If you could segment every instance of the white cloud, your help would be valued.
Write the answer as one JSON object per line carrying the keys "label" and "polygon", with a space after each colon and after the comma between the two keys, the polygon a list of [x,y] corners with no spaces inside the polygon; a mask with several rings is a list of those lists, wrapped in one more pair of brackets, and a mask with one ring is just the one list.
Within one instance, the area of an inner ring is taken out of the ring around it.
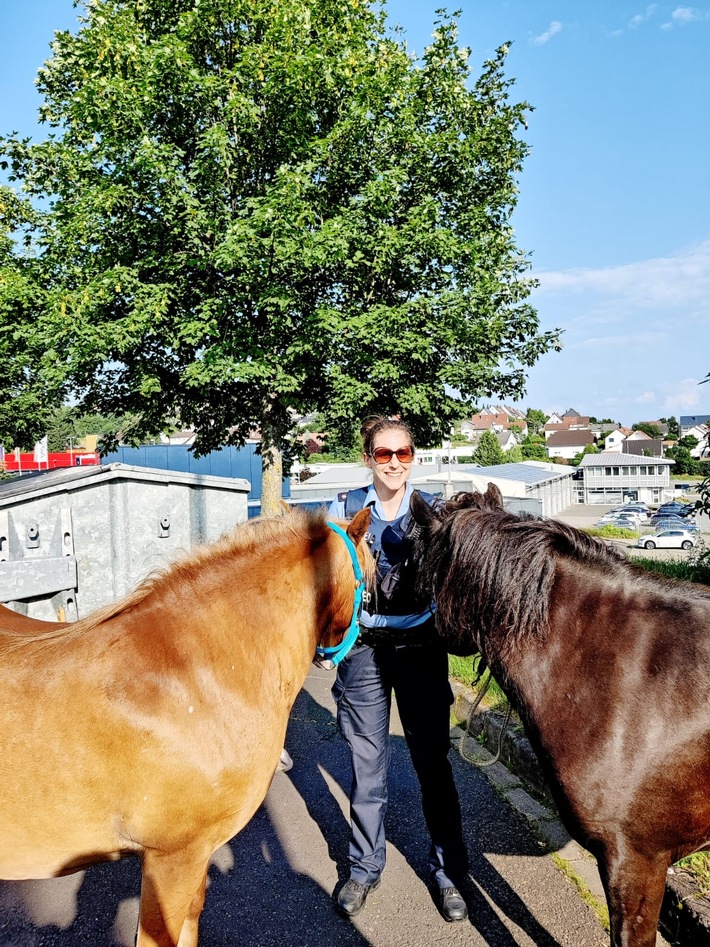
{"label": "white cloud", "polygon": [[667,416],[670,414],[677,415],[685,413],[698,413],[691,410],[699,407],[707,402],[707,392],[701,387],[698,379],[690,378],[678,381],[670,385],[665,386],[663,405]]}
{"label": "white cloud", "polygon": [[661,29],[667,30],[673,28],[673,26],[684,26],[710,17],[710,13],[705,13],[697,8],[680,6],[673,10],[671,16],[671,20],[666,22],[661,25]]}
{"label": "white cloud", "polygon": [[677,7],[671,15],[671,19],[675,22],[683,24],[697,20],[701,18],[701,13],[696,9],[688,7]]}
{"label": "white cloud", "polygon": [[644,333],[621,335],[610,335],[585,339],[579,347],[598,348],[648,346],[652,346],[662,344],[666,338],[664,333],[648,333]]}
{"label": "white cloud", "polygon": [[653,16],[657,7],[657,4],[650,4],[645,9],[644,13],[635,15],[629,22],[629,28],[635,29],[648,19]]}
{"label": "white cloud", "polygon": [[543,33],[533,38],[531,42],[535,45],[542,45],[546,43],[556,35],[562,31],[563,27],[562,23],[559,21],[551,21],[551,22],[547,30]]}
{"label": "white cloud", "polygon": [[535,273],[541,283],[537,293],[543,295],[592,295],[605,304],[655,310],[682,309],[686,317],[701,321],[710,320],[710,238],[673,255],[627,264],[597,269],[581,268]]}
{"label": "white cloud", "polygon": [[650,404],[656,402],[656,397],[655,393],[650,391],[646,391],[639,395],[634,398],[633,401],[634,404]]}

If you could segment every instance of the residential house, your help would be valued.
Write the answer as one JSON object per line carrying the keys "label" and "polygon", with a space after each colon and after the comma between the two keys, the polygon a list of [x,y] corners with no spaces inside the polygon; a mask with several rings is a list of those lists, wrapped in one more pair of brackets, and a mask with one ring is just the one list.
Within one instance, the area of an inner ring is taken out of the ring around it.
{"label": "residential house", "polygon": [[[510,451],[517,446],[519,442],[513,430],[509,430],[495,431],[493,432],[499,445],[504,452]],[[485,431],[479,431],[472,432],[471,439],[471,448],[467,449],[469,454],[479,446],[480,440]]]}
{"label": "residential house", "polygon": [[692,436],[698,440],[698,445],[690,450],[691,456],[697,459],[704,459],[710,457],[710,425],[705,423],[700,423],[689,429],[681,436],[685,437]]}
{"label": "residential house", "polygon": [[590,426],[589,417],[582,416],[573,409],[569,409],[562,415],[552,413],[543,427],[543,431],[546,441],[552,434],[563,431],[571,431],[590,430]]}
{"label": "residential house", "polygon": [[662,438],[652,438],[643,431],[637,430],[629,434],[622,444],[622,453],[631,454],[638,456],[649,456],[662,457],[664,453]]}
{"label": "residential house", "polygon": [[574,502],[589,504],[614,504],[632,500],[637,500],[656,505],[673,495],[670,480],[670,471],[674,461],[656,456],[638,458],[626,453],[605,452],[584,456],[578,469],[578,478],[575,483],[576,497]]}
{"label": "residential house", "polygon": [[632,434],[632,429],[624,427],[619,427],[619,428],[609,433],[604,442],[603,451],[623,452],[622,445],[628,436]]}
{"label": "residential house", "polygon": [[462,434],[473,441],[475,435],[489,430],[496,433],[513,430],[521,441],[527,436],[528,430],[524,414],[518,410],[501,406],[485,407],[467,421],[461,422],[460,429]]}
{"label": "residential house", "polygon": [[590,430],[561,430],[550,433],[547,438],[545,447],[548,455],[551,459],[557,457],[571,459],[583,452],[585,447],[594,444],[594,436]]}
{"label": "residential house", "polygon": [[622,428],[618,423],[608,423],[590,422],[589,427],[593,434],[597,444],[608,435],[613,432]]}
{"label": "residential house", "polygon": [[710,424],[710,415],[693,415],[689,416],[680,416],[679,420],[680,436],[681,438],[692,429],[698,425],[706,425]]}

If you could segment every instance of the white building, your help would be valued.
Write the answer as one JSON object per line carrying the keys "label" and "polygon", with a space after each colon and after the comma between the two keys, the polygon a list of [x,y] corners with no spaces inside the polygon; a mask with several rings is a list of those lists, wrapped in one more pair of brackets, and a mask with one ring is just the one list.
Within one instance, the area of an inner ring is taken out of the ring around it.
{"label": "white building", "polygon": [[[421,489],[447,498],[460,491],[486,491],[489,482],[495,483],[500,489],[506,501],[507,508],[514,512],[526,511],[543,516],[554,516],[574,502],[573,477],[577,469],[566,465],[535,461],[527,461],[484,467],[473,465],[452,465],[422,464],[412,470],[411,483]],[[291,501],[314,503],[328,503],[340,492],[363,486],[371,481],[370,471],[363,465],[336,465],[301,484],[291,483]]]}
{"label": "white building", "polygon": [[583,458],[579,467],[581,477],[575,481],[576,502],[587,504],[615,504],[630,500],[637,500],[656,505],[673,496],[670,480],[670,469],[674,462],[668,458],[650,457],[604,451],[599,454],[588,454]]}

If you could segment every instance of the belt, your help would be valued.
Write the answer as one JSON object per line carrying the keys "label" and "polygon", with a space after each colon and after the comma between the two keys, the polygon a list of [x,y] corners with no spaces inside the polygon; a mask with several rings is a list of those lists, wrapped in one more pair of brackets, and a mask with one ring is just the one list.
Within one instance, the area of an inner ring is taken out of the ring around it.
{"label": "belt", "polygon": [[358,641],[372,647],[386,646],[421,645],[438,640],[435,631],[433,621],[428,620],[420,625],[406,628],[377,627],[373,628],[361,626]]}

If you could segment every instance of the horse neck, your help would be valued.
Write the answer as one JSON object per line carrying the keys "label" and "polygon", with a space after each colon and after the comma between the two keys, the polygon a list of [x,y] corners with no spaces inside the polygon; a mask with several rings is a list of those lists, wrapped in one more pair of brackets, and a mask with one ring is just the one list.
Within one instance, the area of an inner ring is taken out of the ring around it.
{"label": "horse neck", "polygon": [[282,625],[287,639],[297,638],[310,662],[327,629],[331,627],[347,628],[353,608],[353,571],[344,543],[329,530],[322,542],[306,536],[300,543],[293,543],[280,549],[264,549],[259,567],[262,572],[273,576],[266,599],[274,620]]}

